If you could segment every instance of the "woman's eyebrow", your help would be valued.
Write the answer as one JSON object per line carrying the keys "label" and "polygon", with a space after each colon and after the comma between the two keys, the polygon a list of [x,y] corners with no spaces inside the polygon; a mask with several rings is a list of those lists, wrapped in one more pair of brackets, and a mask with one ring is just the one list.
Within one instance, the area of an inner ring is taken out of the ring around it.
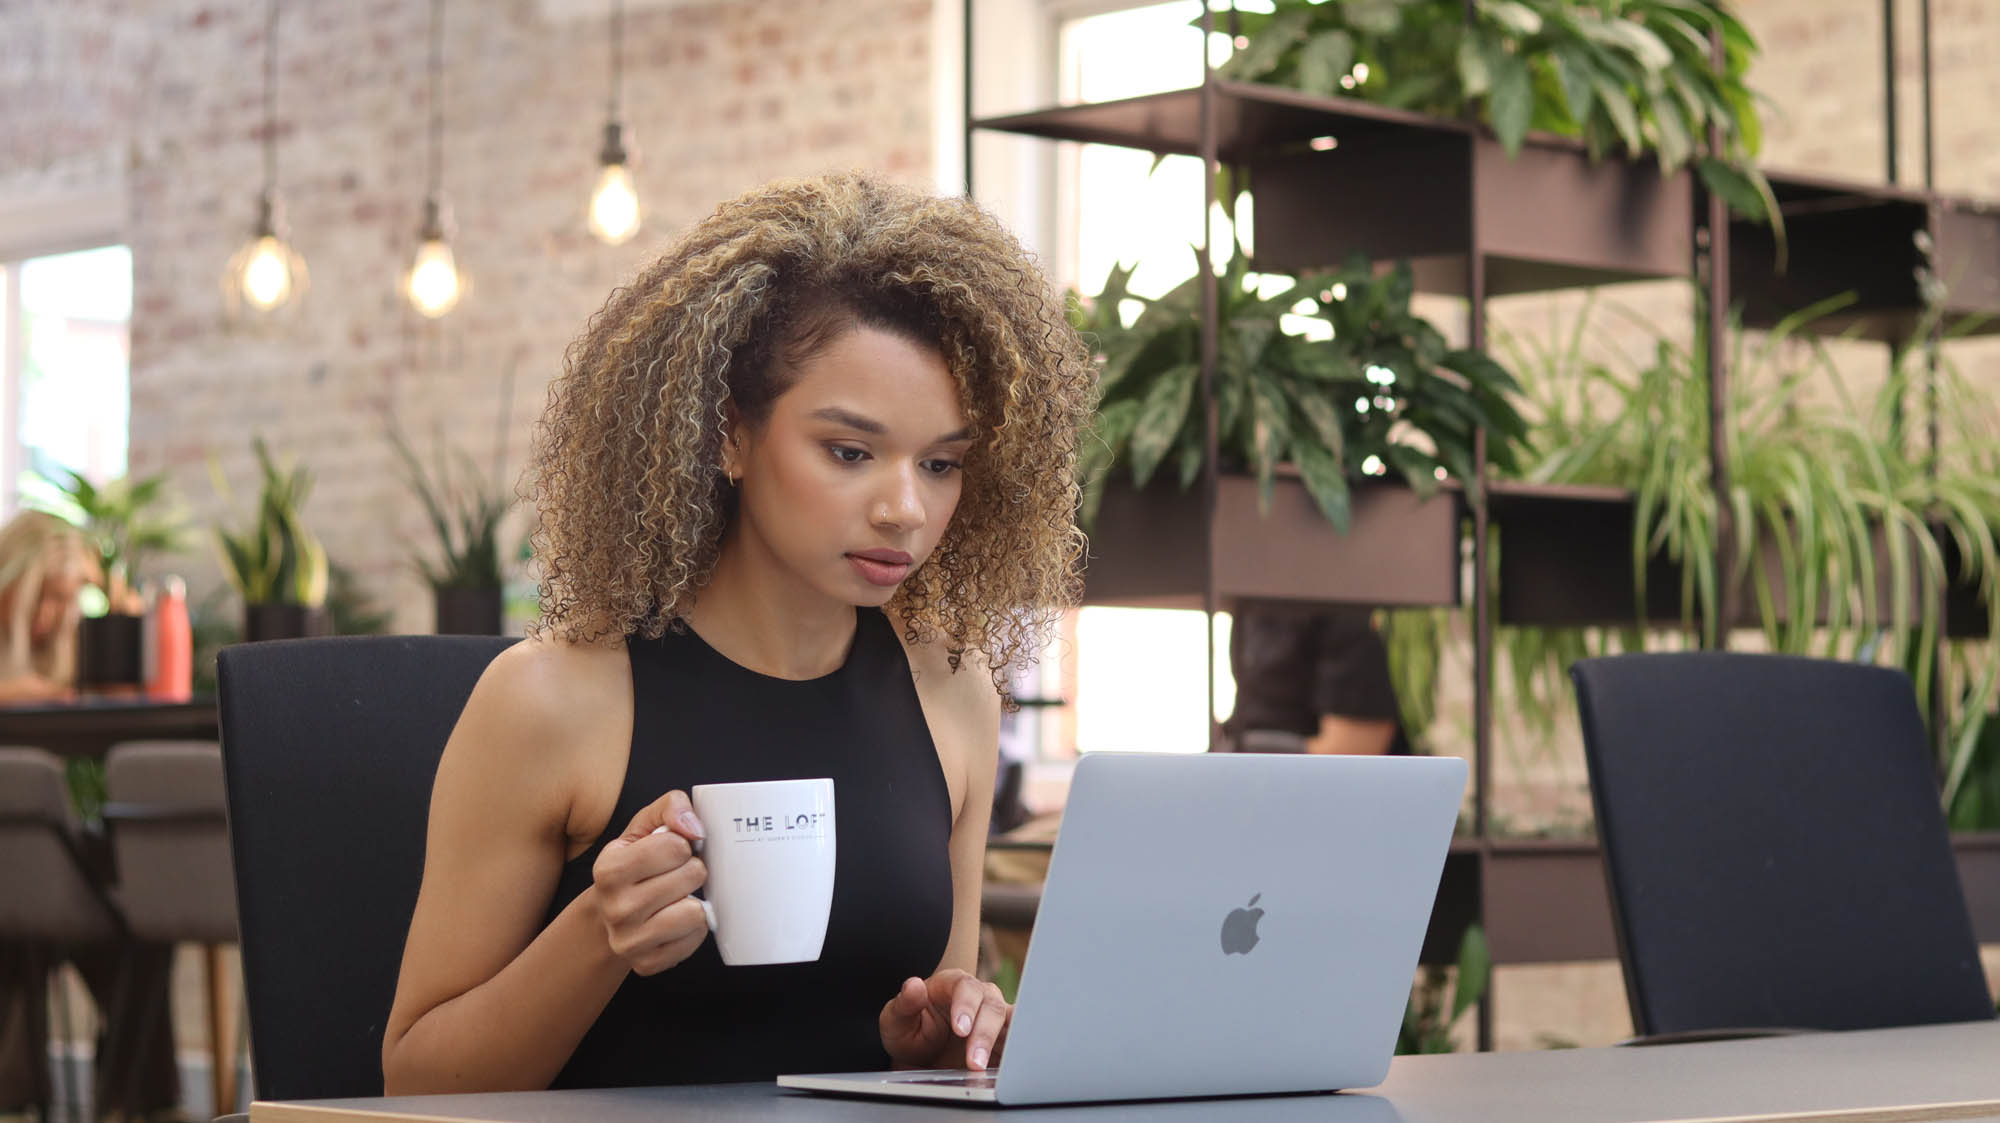
{"label": "woman's eyebrow", "polygon": [[815,411],[809,415],[812,419],[827,421],[873,435],[885,435],[888,429],[880,422],[838,407],[825,407]]}
{"label": "woman's eyebrow", "polygon": [[[829,406],[816,410],[808,415],[811,419],[830,422],[865,433],[878,436],[887,434],[887,427],[880,422],[842,408]],[[970,427],[963,427],[933,440],[932,444],[950,444],[970,440],[972,435]]]}

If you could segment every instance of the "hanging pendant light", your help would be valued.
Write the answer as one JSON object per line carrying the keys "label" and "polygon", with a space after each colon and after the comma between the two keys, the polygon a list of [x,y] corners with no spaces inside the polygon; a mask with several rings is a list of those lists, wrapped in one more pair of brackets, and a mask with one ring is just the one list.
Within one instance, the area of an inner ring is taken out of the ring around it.
{"label": "hanging pendant light", "polygon": [[309,282],[304,259],[289,245],[276,184],[276,41],[279,0],[268,0],[264,95],[265,115],[263,130],[264,182],[258,205],[258,216],[248,241],[231,258],[221,279],[225,304],[230,319],[262,318],[299,305]]}
{"label": "hanging pendant light", "polygon": [[430,87],[430,142],[429,187],[424,206],[424,216],[418,233],[420,244],[404,282],[404,294],[419,313],[432,320],[446,315],[457,305],[467,286],[457,268],[450,244],[451,228],[449,209],[442,195],[442,120],[440,90],[442,63],[442,0],[432,0],[431,22]]}
{"label": "hanging pendant light", "polygon": [[607,120],[600,156],[600,175],[589,206],[589,229],[600,241],[613,245],[625,243],[636,234],[640,224],[639,202],[628,166],[628,154],[624,145],[622,124],[619,119],[621,83],[622,0],[614,0],[610,25],[611,83]]}

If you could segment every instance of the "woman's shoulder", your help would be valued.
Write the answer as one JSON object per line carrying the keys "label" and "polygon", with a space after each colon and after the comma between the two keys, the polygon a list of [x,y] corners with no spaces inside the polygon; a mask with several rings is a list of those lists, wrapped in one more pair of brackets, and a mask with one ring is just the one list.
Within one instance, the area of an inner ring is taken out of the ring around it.
{"label": "woman's shoulder", "polygon": [[977,650],[958,651],[955,667],[953,646],[949,638],[933,630],[907,627],[905,618],[891,608],[883,610],[908,658],[919,694],[927,705],[955,722],[968,724],[975,730],[989,724],[997,725],[1001,704],[985,656]]}
{"label": "woman's shoulder", "polygon": [[546,633],[529,637],[504,649],[487,667],[475,687],[466,711],[468,716],[476,714],[498,742],[534,746],[544,751],[551,746],[576,744],[592,726],[629,713],[630,683],[628,658],[623,641],[577,642]]}
{"label": "woman's shoulder", "polygon": [[621,640],[582,644],[541,634],[509,646],[493,659],[472,692],[447,751],[484,778],[479,785],[512,784],[537,793],[533,801],[543,809],[550,827],[573,839],[595,837],[612,811],[631,733],[631,691],[628,656]]}

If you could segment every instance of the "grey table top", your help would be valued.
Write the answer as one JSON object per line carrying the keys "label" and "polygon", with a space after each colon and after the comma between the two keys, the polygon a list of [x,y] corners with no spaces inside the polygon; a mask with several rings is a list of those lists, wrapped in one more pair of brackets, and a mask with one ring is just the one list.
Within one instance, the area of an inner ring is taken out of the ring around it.
{"label": "grey table top", "polygon": [[[1155,1120],[1266,1123],[1650,1123],[1760,1119],[1837,1119],[1849,1123],[1896,1123],[1901,1120],[2000,1119],[2000,1021],[1980,1023],[1667,1046],[1398,1058],[1384,1085],[1355,1093],[1013,1109],[1038,1123],[1150,1123]],[[755,1120],[835,1123],[866,1120],[963,1121],[986,1108],[834,1098],[791,1092],[763,1083],[608,1090],[402,1097],[254,1104],[251,1123],[328,1123],[385,1119],[536,1123],[562,1121],[732,1123]]]}

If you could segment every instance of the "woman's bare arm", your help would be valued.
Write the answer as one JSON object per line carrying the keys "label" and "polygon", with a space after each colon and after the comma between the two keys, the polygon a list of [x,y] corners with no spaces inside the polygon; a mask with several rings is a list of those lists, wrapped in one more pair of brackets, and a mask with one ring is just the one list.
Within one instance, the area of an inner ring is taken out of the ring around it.
{"label": "woman's bare arm", "polygon": [[[594,887],[584,891],[544,928],[543,919],[577,826],[572,821],[580,779],[610,738],[629,737],[630,688],[621,650],[566,648],[529,640],[497,657],[477,684],[444,751],[433,792],[424,873],[382,1050],[387,1094],[547,1088],[630,969],[609,947]],[[618,661],[613,674],[602,663]]]}

